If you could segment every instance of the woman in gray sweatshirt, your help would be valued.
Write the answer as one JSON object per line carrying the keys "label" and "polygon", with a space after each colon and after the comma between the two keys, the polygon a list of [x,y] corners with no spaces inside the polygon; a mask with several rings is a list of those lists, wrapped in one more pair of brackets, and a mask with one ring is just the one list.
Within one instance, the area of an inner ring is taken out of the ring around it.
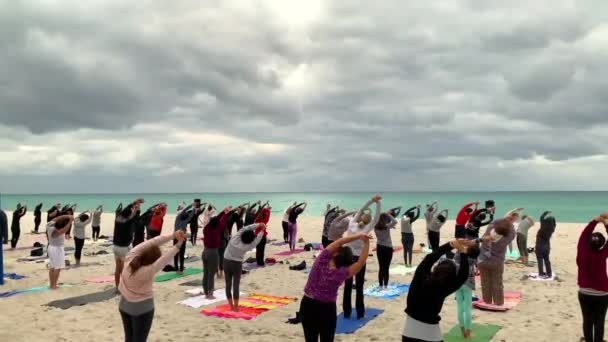
{"label": "woman in gray sweatshirt", "polygon": [[240,280],[242,272],[242,265],[245,254],[249,251],[255,248],[262,239],[266,230],[266,225],[262,223],[258,223],[247,226],[237,232],[230,240],[224,253],[224,271],[226,286],[225,290],[227,299],[233,311],[238,312],[238,308],[240,287]]}

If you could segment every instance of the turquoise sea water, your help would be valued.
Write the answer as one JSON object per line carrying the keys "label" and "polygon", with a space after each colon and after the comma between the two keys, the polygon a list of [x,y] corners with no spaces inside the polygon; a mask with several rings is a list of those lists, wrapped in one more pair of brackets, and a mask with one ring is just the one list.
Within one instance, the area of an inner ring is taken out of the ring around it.
{"label": "turquoise sea water", "polygon": [[[228,205],[237,205],[248,201],[269,200],[273,208],[273,213],[281,213],[287,206],[295,201],[308,201],[309,207],[305,214],[313,216],[321,216],[327,203],[335,204],[348,209],[357,209],[371,197],[374,193],[207,193],[198,194],[30,194],[0,194],[0,205],[3,210],[13,210],[18,203],[26,203],[30,209],[40,202],[44,204],[43,211],[55,203],[79,203],[78,211],[94,208],[103,203],[105,211],[112,212],[119,202],[127,203],[139,197],[146,199],[145,207],[160,202],[165,202],[169,204],[171,212],[175,212],[178,204],[182,201],[189,203],[194,198],[200,198],[204,201],[209,201],[219,208]],[[496,202],[497,214],[501,215],[512,208],[525,207],[527,213],[537,218],[546,210],[552,210],[559,222],[587,222],[591,217],[608,210],[608,192],[390,192],[383,194],[383,210],[399,206],[410,207],[418,203],[423,205],[434,200],[440,200],[440,208],[449,208],[451,220],[459,209],[468,202],[479,201],[483,204],[485,200],[492,199]]]}

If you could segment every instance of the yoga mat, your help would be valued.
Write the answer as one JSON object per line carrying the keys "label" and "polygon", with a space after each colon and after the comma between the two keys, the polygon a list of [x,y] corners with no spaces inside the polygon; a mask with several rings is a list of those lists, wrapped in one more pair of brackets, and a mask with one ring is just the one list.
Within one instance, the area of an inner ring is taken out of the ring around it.
{"label": "yoga mat", "polygon": [[409,291],[410,284],[389,283],[386,289],[380,288],[379,285],[375,285],[364,290],[364,295],[384,299],[394,299]]}
{"label": "yoga mat", "polygon": [[66,298],[49,302],[46,306],[58,308],[65,310],[75,306],[80,306],[92,303],[96,303],[105,301],[113,298],[118,295],[115,288],[112,287],[106,290],[69,298]]}
{"label": "yoga mat", "polygon": [[19,280],[25,278],[26,278],[26,276],[15,274],[17,273],[6,273],[4,274],[4,278],[5,278],[13,280]]}
{"label": "yoga mat", "polygon": [[511,259],[516,259],[520,258],[520,254],[518,250],[514,249],[514,250],[510,252],[507,250],[506,254],[506,258]]}
{"label": "yoga mat", "polygon": [[365,313],[365,317],[361,319],[352,316],[348,319],[345,319],[343,313],[340,313],[337,319],[336,334],[351,334],[355,332],[364,326],[370,321],[384,312],[384,310],[372,308],[366,308]]}
{"label": "yoga mat", "polygon": [[[403,250],[403,247],[401,246],[399,247],[394,247],[393,249],[393,253],[396,253]],[[377,249],[375,246],[372,251],[375,251],[373,252],[377,251]]]}
{"label": "yoga mat", "polygon": [[221,305],[211,309],[204,309],[199,313],[209,316],[214,316],[222,318],[229,318],[250,320],[263,313],[272,309],[286,305],[297,300],[297,298],[270,296],[272,295],[256,294],[240,299],[239,306],[239,312],[233,312],[228,304]]}
{"label": "yoga mat", "polygon": [[110,276],[99,277],[97,278],[87,279],[84,281],[95,283],[108,283],[116,281],[114,275],[108,275]]}
{"label": "yoga mat", "polygon": [[[187,305],[193,308],[199,308],[203,306],[207,306],[216,303],[227,300],[225,289],[219,289],[215,290],[213,294],[216,298],[214,299],[208,299],[203,295],[200,294],[204,291],[199,288],[197,289],[193,289],[186,291],[186,295],[190,295],[197,294],[193,297],[177,302],[177,304]],[[239,297],[244,296],[241,292]]]}
{"label": "yoga mat", "polygon": [[[37,293],[50,291],[50,288],[47,286],[42,286],[40,287],[35,287],[26,289],[9,291],[0,293],[0,298],[6,298],[21,294],[32,293]],[[61,288],[65,288],[72,287],[72,285],[67,284],[63,284],[58,286]]]}
{"label": "yoga mat", "polygon": [[190,256],[185,259],[185,263],[189,263],[197,261],[201,261],[201,257],[197,256]]}
{"label": "yoga mat", "polygon": [[279,256],[288,256],[301,253],[306,251],[303,249],[296,249],[292,251],[285,251],[274,254],[274,255]]}
{"label": "yoga mat", "polygon": [[273,242],[268,245],[275,246],[279,246],[288,245],[288,243],[284,242],[280,241],[282,242]]}
{"label": "yoga mat", "polygon": [[459,325],[454,326],[448,333],[444,335],[444,342],[490,342],[496,334],[501,328],[500,326],[492,325],[485,325],[477,324],[473,323],[472,328],[472,339],[463,339]]}
{"label": "yoga mat", "polygon": [[17,261],[20,262],[34,261],[47,259],[49,258],[45,255],[41,256],[39,256],[33,257],[29,256],[29,257],[18,258]]}
{"label": "yoga mat", "polygon": [[549,281],[553,281],[557,279],[557,275],[554,273],[553,273],[551,278],[544,279],[539,277],[538,273],[529,273],[528,275],[528,279],[534,281],[542,281],[546,282]]}
{"label": "yoga mat", "polygon": [[389,269],[389,273],[395,275],[404,275],[408,274],[413,273],[416,271],[417,267],[417,265],[416,265],[412,267],[407,267],[404,265],[398,265]]}
{"label": "yoga mat", "polygon": [[259,269],[261,269],[275,265],[277,264],[274,264],[266,263],[265,266],[260,266],[255,263],[247,263],[242,265],[242,270],[250,272]]}
{"label": "yoga mat", "polygon": [[164,274],[158,275],[155,278],[155,282],[163,282],[196,274],[202,273],[203,271],[202,269],[194,268],[189,268],[185,269],[183,274],[178,274],[175,272],[168,272]]}
{"label": "yoga mat", "polygon": [[13,249],[9,247],[3,247],[3,251],[6,252],[10,252],[26,250],[30,250],[36,248],[44,248],[42,247],[37,247],[27,246],[23,246],[21,247],[17,247]]}
{"label": "yoga mat", "polygon": [[474,307],[482,310],[503,312],[511,309],[518,305],[521,300],[521,293],[513,291],[505,291],[504,296],[504,305],[500,306],[485,303],[481,298],[477,301],[473,303]]}
{"label": "yoga mat", "polygon": [[202,280],[198,279],[199,280],[193,280],[179,284],[179,286],[190,286],[188,287],[197,286],[202,286]]}

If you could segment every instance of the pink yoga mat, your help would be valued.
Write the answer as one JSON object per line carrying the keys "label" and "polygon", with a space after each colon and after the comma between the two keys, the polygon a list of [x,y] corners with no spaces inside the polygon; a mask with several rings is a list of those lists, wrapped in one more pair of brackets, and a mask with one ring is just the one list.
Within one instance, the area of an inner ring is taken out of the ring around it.
{"label": "pink yoga mat", "polygon": [[296,249],[292,251],[291,250],[280,252],[273,255],[282,256],[288,256],[301,253],[306,251],[303,249]]}
{"label": "pink yoga mat", "polygon": [[109,275],[111,276],[106,276],[97,278],[89,279],[85,280],[88,282],[97,283],[108,283],[116,281],[114,275]]}

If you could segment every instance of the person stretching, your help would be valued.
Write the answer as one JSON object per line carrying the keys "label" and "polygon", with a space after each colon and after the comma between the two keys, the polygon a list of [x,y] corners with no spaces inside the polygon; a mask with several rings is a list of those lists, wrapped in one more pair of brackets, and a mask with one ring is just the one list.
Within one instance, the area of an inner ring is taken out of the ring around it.
{"label": "person stretching", "polygon": [[608,306],[608,277],[606,272],[608,253],[608,246],[606,246],[606,239],[602,233],[594,231],[599,223],[603,223],[608,233],[608,213],[604,213],[594,218],[585,228],[582,232],[578,241],[576,262],[578,267],[578,299],[580,304],[583,320],[583,330],[584,338],[580,341],[591,342],[600,342],[604,340],[604,330],[606,314]]}
{"label": "person stretching", "polygon": [[521,262],[525,265],[528,265],[528,257],[529,255],[527,247],[527,241],[529,229],[534,226],[535,223],[531,216],[524,215],[519,223],[517,230],[517,236],[516,240]]}
{"label": "person stretching", "polygon": [[[263,236],[260,242],[256,246],[256,261],[258,266],[265,266],[265,248],[267,241],[267,230],[264,230]],[[264,206],[258,213],[258,215],[255,220],[256,225],[262,223],[265,227],[267,225],[270,219],[271,213],[271,207]]]}
{"label": "person stretching", "polygon": [[232,311],[238,312],[240,289],[240,280],[242,273],[242,267],[244,256],[247,252],[253,249],[262,239],[266,231],[266,225],[263,223],[257,223],[252,225],[245,227],[237,232],[230,240],[224,253],[224,263],[225,281],[226,285],[225,290],[227,299]]}
{"label": "person stretching", "polygon": [[65,234],[70,228],[74,217],[70,215],[63,215],[61,216],[56,216],[47,223],[47,237],[49,245],[48,246],[47,251],[49,258],[49,273],[50,289],[54,290],[58,289],[58,281],[61,270],[65,268],[65,253],[64,248]]}
{"label": "person stretching", "polygon": [[406,267],[412,267],[413,251],[414,241],[415,241],[413,232],[412,227],[413,223],[419,218],[420,214],[420,204],[407,210],[404,214],[401,221],[401,240],[404,250],[404,262]]}
{"label": "person stretching", "polygon": [[115,210],[115,214],[116,216],[120,215],[121,212],[122,214],[123,208],[123,204],[121,201]]}
{"label": "person stretching", "polygon": [[92,219],[92,237],[93,241],[97,241],[99,238],[101,226],[101,218],[103,211],[103,206],[101,205],[97,207],[97,209],[93,212]]}
{"label": "person stretching", "polygon": [[[193,203],[183,208],[181,212],[176,215],[175,223],[175,227],[174,231],[180,230],[186,233],[188,224],[191,222],[192,218],[197,212],[201,208],[192,208],[198,204],[194,202]],[[174,267],[177,274],[183,274],[184,269],[186,246],[185,242],[184,244],[181,244],[180,252],[174,256]],[[175,244],[179,243],[175,238],[174,243]]]}
{"label": "person stretching", "polygon": [[259,206],[261,207],[262,205],[260,200],[257,201],[257,202],[250,206],[248,208],[245,214],[244,224],[247,226],[253,224],[257,215],[258,210],[257,207]]}
{"label": "person stretching", "polygon": [[[524,208],[516,208],[511,210],[505,214],[504,218],[511,218],[512,223],[514,224],[518,222],[523,213]],[[513,242],[511,241],[508,246],[509,253],[512,254],[513,252]]]}
{"label": "person stretching", "polygon": [[329,233],[329,228],[331,224],[335,219],[337,217],[340,215],[339,209],[340,208],[336,206],[328,210],[324,217],[324,220],[322,233],[322,237],[321,241],[324,248],[328,246],[330,244]]}
{"label": "person stretching", "polygon": [[427,204],[426,209],[424,213],[425,221],[426,222],[427,240],[429,248],[430,248],[430,241],[428,238],[428,232],[430,231],[430,227],[432,222],[435,217],[438,210],[438,205],[439,201],[435,201],[430,204],[431,205]]}
{"label": "person stretching", "polygon": [[486,226],[491,223],[494,219],[494,215],[492,210],[484,208],[485,209],[480,209],[473,213],[473,217],[469,221],[466,226],[466,239],[473,240],[479,238],[479,231],[481,227]]}
{"label": "person stretching", "polygon": [[[115,285],[118,290],[125,259],[130,249],[133,238],[133,222],[140,207],[144,200],[142,199],[137,199],[126,207],[116,216],[115,220],[113,236],[113,250],[115,258]],[[122,208],[122,204],[118,207]]]}
{"label": "person stretching", "polygon": [[[381,213],[381,197],[377,195],[371,198],[356,214],[355,217],[350,220],[348,229],[345,236],[360,235],[368,235],[377,224]],[[365,317],[365,308],[363,292],[365,277],[366,266],[364,264],[358,273],[355,275],[356,279],[356,302],[357,319]],[[343,310],[345,318],[350,318],[352,310],[351,298],[353,285],[353,278],[346,279],[343,295]],[[357,263],[359,259],[364,257],[363,250],[364,241],[357,239],[348,243],[348,245],[351,249],[353,254],[353,262]],[[376,203],[376,211],[374,217],[372,218],[369,207],[372,203]]]}
{"label": "person stretching", "polygon": [[21,231],[20,226],[20,221],[23,216],[27,213],[27,205],[21,206],[19,203],[16,210],[13,213],[11,227],[11,247],[12,249],[16,248],[20,235]]}
{"label": "person stretching", "polygon": [[540,218],[540,227],[537,233],[536,239],[535,250],[538,264],[539,278],[548,279],[553,276],[550,259],[549,259],[551,247],[550,240],[556,228],[556,221],[551,211],[545,211]]}
{"label": "person stretching", "polygon": [[75,251],[74,255],[75,259],[75,266],[78,267],[80,266],[81,255],[85,240],[86,235],[85,231],[86,227],[92,220],[91,213],[90,211],[86,211],[81,213],[78,217],[74,219],[73,223],[73,227],[75,247]]}
{"label": "person stretching", "polygon": [[289,243],[289,214],[293,208],[297,205],[297,202],[295,202],[287,208],[285,209],[282,220],[283,237],[285,243]]}
{"label": "person stretching", "polygon": [[[169,236],[159,236],[144,242],[133,248],[126,256],[124,269],[120,275],[121,279],[119,289],[121,296],[118,306],[122,321],[125,337],[125,342],[145,342],[150,332],[153,321],[155,309],[154,300],[154,283],[155,275],[162,270],[179,251],[181,245],[185,243],[186,233],[180,230]],[[163,254],[160,247],[173,239],[178,242],[168,251]]]}
{"label": "person stretching", "polygon": [[504,291],[503,284],[504,264],[507,247],[511,241],[515,238],[515,230],[512,223],[516,219],[515,215],[508,218],[502,219],[496,221],[489,225],[484,235],[484,241],[482,245],[479,260],[478,268],[481,274],[482,295],[484,303],[491,304],[500,306],[504,304]]}
{"label": "person stretching", "polygon": [[197,235],[198,237],[199,223],[199,217],[203,212],[202,208],[205,208],[206,204],[207,203],[201,203],[201,199],[196,198],[198,199],[194,199],[194,208],[196,209],[189,223],[190,227],[190,233],[191,231],[190,239],[192,246],[196,245]]}
{"label": "person stretching", "polygon": [[444,209],[436,214],[432,219],[428,227],[428,238],[431,250],[435,251],[439,248],[440,238],[440,231],[442,227],[446,222],[448,217],[448,213],[449,213],[448,209]]}
{"label": "person stretching", "polygon": [[147,239],[149,240],[161,235],[162,230],[164,222],[164,218],[167,212],[167,204],[163,202],[153,209],[152,216],[150,219]]}
{"label": "person stretching", "polygon": [[[446,297],[462,287],[469,276],[469,266],[468,249],[476,243],[468,240],[454,240],[441,246],[425,257],[417,268],[410,286],[407,298],[406,317],[402,334],[402,342],[444,341],[439,323],[441,319],[440,314]],[[453,249],[458,249],[460,264],[458,268],[452,259],[445,259],[434,266],[438,260]]]}
{"label": "person stretching", "polygon": [[33,233],[37,234],[39,230],[39,227],[41,223],[42,211],[43,203],[39,203],[35,208],[34,213],[34,223],[35,225]]}
{"label": "person stretching", "polygon": [[[476,244],[468,248],[469,268],[468,279],[456,292],[458,319],[460,325],[462,336],[466,339],[471,339],[472,319],[472,303],[473,291],[475,290],[476,264],[476,260],[480,253],[479,246]],[[459,260],[460,256],[456,254],[455,260],[456,264],[460,264]]]}
{"label": "person stretching", "polygon": [[343,209],[340,209],[339,212],[340,216],[336,217],[330,225],[328,233],[329,242],[330,244],[342,238],[344,234],[348,228],[350,221],[350,217],[356,214],[355,210],[351,212],[347,212]]}
{"label": "person stretching", "polygon": [[466,226],[467,224],[473,216],[474,213],[478,210],[479,202],[473,202],[464,206],[459,212],[456,218],[455,234],[455,238],[462,239],[466,238]]}
{"label": "person stretching", "polygon": [[307,202],[303,202],[293,207],[289,214],[289,243],[291,251],[295,250],[297,239],[297,219],[300,214],[303,213],[307,206]]}
{"label": "person stretching", "polygon": [[55,218],[59,216],[61,205],[60,203],[56,203],[55,205],[50,208],[47,212],[47,220],[46,222],[48,223],[54,219]]}
{"label": "person stretching", "polygon": [[209,223],[203,228],[204,240],[204,249],[202,253],[203,271],[202,288],[203,286],[204,293],[208,299],[215,299],[213,295],[215,288],[214,286],[215,276],[218,271],[219,261],[219,256],[218,251],[221,245],[221,235],[227,223],[228,214],[232,209],[232,207],[227,207],[217,215],[211,219]]}
{"label": "person stretching", "polygon": [[[369,254],[370,236],[363,234],[355,234],[333,242],[319,254],[312,267],[305,286],[299,312],[306,342],[320,342],[330,342],[334,341],[337,319],[337,299],[339,287],[348,279],[360,273],[365,266]],[[346,245],[356,241],[362,241],[361,257],[355,262],[351,248]]]}
{"label": "person stretching", "polygon": [[390,233],[390,229],[394,229],[398,222],[392,215],[395,211],[389,210],[388,212],[382,213],[374,229],[377,243],[376,251],[379,267],[378,278],[380,287],[387,288],[389,280],[389,270],[393,255],[393,247]]}

